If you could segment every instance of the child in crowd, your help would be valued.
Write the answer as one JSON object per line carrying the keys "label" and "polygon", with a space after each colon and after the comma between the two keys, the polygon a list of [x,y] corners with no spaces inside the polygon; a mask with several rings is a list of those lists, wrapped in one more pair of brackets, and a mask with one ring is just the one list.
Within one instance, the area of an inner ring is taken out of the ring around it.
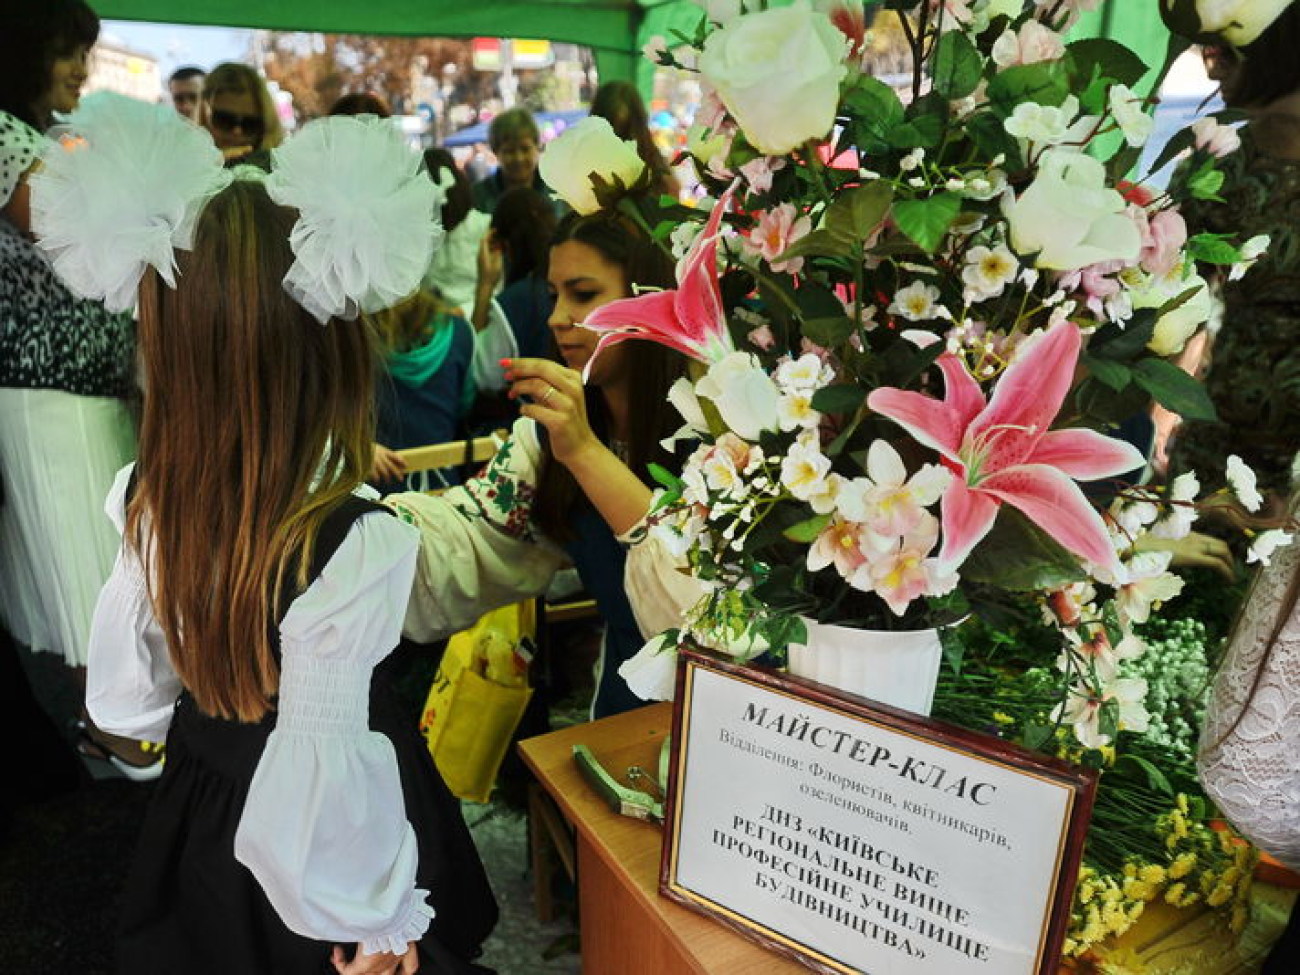
{"label": "child in crowd", "polygon": [[[552,197],[538,172],[541,143],[540,134],[533,116],[525,109],[513,108],[496,115],[489,124],[489,144],[498,162],[497,170],[473,186],[474,207],[482,211],[493,214],[501,197],[508,189],[519,186],[531,187],[544,194],[549,201]],[[557,200],[554,204],[558,216],[562,214],[565,206]]]}
{"label": "child in crowd", "polygon": [[[123,899],[118,964],[121,972],[264,975],[358,975],[485,972],[472,962],[497,913],[471,838],[417,731],[392,698],[384,660],[397,644],[419,540],[361,485],[370,464],[375,356],[369,330],[349,317],[378,310],[416,288],[433,246],[436,191],[391,124],[343,116],[315,121],[272,155],[269,177],[248,168],[233,179],[207,135],[166,108],[117,99],[109,116],[72,117],[80,149],[50,153],[34,195],[38,232],[80,293],[106,295],[112,308],[138,299],[145,395],[138,464],[121,471],[105,507],[124,537],[119,557],[99,602],[91,639],[88,704],[95,721],[116,733],[167,741],[167,757]],[[103,201],[89,194],[129,177],[155,191]],[[114,262],[87,260],[108,251]]]}

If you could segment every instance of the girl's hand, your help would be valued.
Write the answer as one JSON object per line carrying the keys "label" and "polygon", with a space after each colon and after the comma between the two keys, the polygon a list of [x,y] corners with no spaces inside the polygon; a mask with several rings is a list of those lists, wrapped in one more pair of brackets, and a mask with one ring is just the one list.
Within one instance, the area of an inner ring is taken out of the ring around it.
{"label": "girl's hand", "polygon": [[418,970],[419,961],[415,942],[410,942],[404,954],[400,955],[388,952],[381,952],[374,954],[364,954],[359,951],[351,961],[347,961],[345,953],[341,946],[335,945],[331,957],[331,961],[336,971],[342,975],[412,975]]}
{"label": "girl's hand", "polygon": [[480,291],[487,289],[489,294],[493,293],[504,272],[504,264],[502,247],[494,230],[489,229],[480,241],[477,258],[478,287]]}
{"label": "girl's hand", "polygon": [[502,359],[506,380],[511,384],[507,395],[522,402],[520,413],[536,420],[548,431],[552,455],[561,463],[569,467],[585,452],[601,446],[588,421],[581,373],[553,361],[534,358]]}
{"label": "girl's hand", "polygon": [[373,453],[371,473],[371,480],[382,482],[398,481],[406,474],[406,464],[397,453],[375,442]]}

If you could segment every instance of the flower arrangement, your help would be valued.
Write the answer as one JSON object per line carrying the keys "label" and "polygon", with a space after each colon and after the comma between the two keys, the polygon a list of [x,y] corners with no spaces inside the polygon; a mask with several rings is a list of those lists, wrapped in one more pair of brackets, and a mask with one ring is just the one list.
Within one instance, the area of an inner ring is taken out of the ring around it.
{"label": "flower arrangement", "polygon": [[[1146,101],[1133,92],[1148,68],[1132,51],[1109,39],[1067,40],[1065,32],[1096,0],[890,0],[913,50],[913,72],[901,93],[863,70],[867,38],[863,4],[832,0],[770,8],[760,0],[709,3],[696,34],[674,49],[654,44],[657,61],[697,72],[704,94],[692,141],[699,176],[718,196],[707,212],[677,206],[649,229],[681,248],[677,288],[608,303],[584,323],[602,334],[598,350],[632,338],[657,339],[695,359],[695,372],[671,393],[697,446],[678,477],[667,475],[654,530],[686,558],[708,590],[679,630],[656,640],[626,672],[648,696],[670,696],[671,647],[686,639],[745,659],[804,643],[809,621],[888,630],[919,630],[995,609],[1013,593],[1036,593],[1057,611],[1061,670],[1071,678],[1056,715],[1089,748],[1146,725],[1144,678],[1123,675],[1118,664],[1142,651],[1131,625],[1181,588],[1167,554],[1145,551],[1148,536],[1185,537],[1195,517],[1195,482],[1133,495],[1113,479],[1141,470],[1144,455],[1112,434],[1114,425],[1156,402],[1184,416],[1211,417],[1213,408],[1199,383],[1168,360],[1208,316],[1210,299],[1198,262],[1246,270],[1265,244],[1188,233],[1174,197],[1125,180],[1153,126]],[[1217,164],[1236,139],[1224,119],[1211,117],[1175,139],[1164,155],[1189,154],[1185,195],[1213,198],[1223,180]],[[595,197],[644,219],[644,211],[621,194],[636,178],[598,159],[625,156],[622,144],[602,150],[584,142]],[[1140,501],[1141,517],[1105,514],[1099,506],[1115,494]],[[1169,17],[1198,18],[1190,0],[1161,0]]]}

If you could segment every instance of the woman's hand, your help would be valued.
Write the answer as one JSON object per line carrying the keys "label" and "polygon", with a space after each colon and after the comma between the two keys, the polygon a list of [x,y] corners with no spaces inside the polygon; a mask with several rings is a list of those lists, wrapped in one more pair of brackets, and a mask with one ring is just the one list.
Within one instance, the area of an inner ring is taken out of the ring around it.
{"label": "woman's hand", "polygon": [[480,290],[487,288],[490,294],[494,291],[504,272],[503,249],[494,229],[489,229],[480,240],[477,256],[477,266],[478,286]]}
{"label": "woman's hand", "polygon": [[1195,567],[1213,569],[1230,582],[1236,581],[1236,569],[1234,557],[1227,543],[1213,536],[1192,531],[1182,539],[1166,539],[1147,534],[1140,537],[1134,548],[1140,551],[1172,552],[1171,567],[1180,568]]}
{"label": "woman's hand", "polygon": [[403,975],[412,975],[418,970],[419,964],[416,942],[410,942],[404,954],[400,955],[389,952],[381,952],[374,954],[364,954],[359,951],[351,961],[347,961],[345,952],[341,946],[335,945],[331,957],[331,961],[336,971],[342,975]]}
{"label": "woman's hand", "polygon": [[521,413],[534,419],[548,431],[552,456],[570,469],[586,454],[603,447],[589,423],[581,373],[547,359],[517,358],[502,361],[507,382],[511,384],[508,393],[511,399],[521,399]]}
{"label": "woman's hand", "polygon": [[406,464],[395,451],[377,443],[374,446],[371,474],[371,480],[381,482],[399,481],[406,473]]}

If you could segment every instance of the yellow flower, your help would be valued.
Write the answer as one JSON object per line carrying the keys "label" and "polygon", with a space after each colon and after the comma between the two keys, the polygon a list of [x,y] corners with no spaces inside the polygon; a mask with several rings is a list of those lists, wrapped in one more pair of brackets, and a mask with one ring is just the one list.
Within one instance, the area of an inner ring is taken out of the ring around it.
{"label": "yellow flower", "polygon": [[1135,950],[1131,948],[1109,950],[1100,961],[1098,971],[1104,975],[1147,975],[1149,969]]}
{"label": "yellow flower", "polygon": [[1229,925],[1232,933],[1240,933],[1245,927],[1249,917],[1249,910],[1246,903],[1242,902],[1238,902],[1233,908]]}
{"label": "yellow flower", "polygon": [[1184,815],[1188,815],[1189,811],[1188,797],[1184,793],[1179,793],[1176,797],[1176,804],[1178,811]]}
{"label": "yellow flower", "polygon": [[1176,882],[1166,889],[1164,897],[1166,902],[1177,907],[1180,899],[1186,890],[1186,884],[1182,882]]}
{"label": "yellow flower", "polygon": [[1226,903],[1231,899],[1234,889],[1231,885],[1219,883],[1207,897],[1207,904],[1212,907],[1217,907]]}
{"label": "yellow flower", "polygon": [[1197,863],[1197,855],[1193,852],[1185,852],[1177,857],[1170,866],[1168,872],[1169,877],[1173,879],[1178,879],[1187,875]]}
{"label": "yellow flower", "polygon": [[1154,885],[1158,885],[1164,882],[1166,878],[1166,872],[1164,868],[1156,864],[1146,864],[1142,866],[1139,874],[1141,879],[1145,882]]}
{"label": "yellow flower", "polygon": [[1001,710],[993,712],[992,717],[995,723],[1002,725],[1010,725],[1015,723],[1015,719]]}

